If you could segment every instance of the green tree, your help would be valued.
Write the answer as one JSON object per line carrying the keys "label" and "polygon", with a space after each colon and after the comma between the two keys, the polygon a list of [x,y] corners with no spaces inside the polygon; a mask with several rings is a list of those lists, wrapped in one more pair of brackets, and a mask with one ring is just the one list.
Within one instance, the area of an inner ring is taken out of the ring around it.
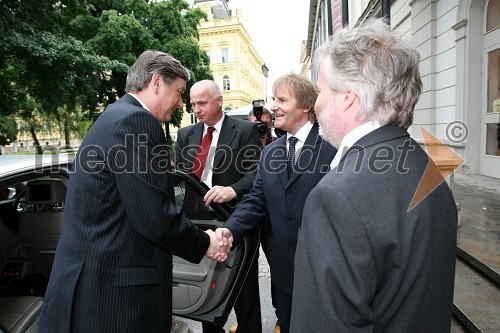
{"label": "green tree", "polygon": [[[0,7],[0,26],[3,32],[0,37],[0,115],[5,116],[15,114],[26,122],[37,146],[36,131],[52,120],[59,124],[63,130],[66,144],[69,144],[70,133],[78,132],[87,127],[85,120],[95,120],[97,107],[104,107],[123,95],[127,70],[141,52],[152,48],[167,52],[179,59],[191,71],[192,79],[188,84],[188,90],[195,81],[212,77],[207,56],[198,46],[197,24],[207,16],[198,9],[190,10],[185,0],[169,0],[162,2],[152,2],[145,0],[46,0],[36,1],[2,0]],[[179,126],[182,113],[175,114],[172,124]],[[83,120],[83,126],[74,125]]]}
{"label": "green tree", "polygon": [[[0,146],[4,146],[7,145],[16,140],[17,130],[17,124],[15,120],[11,117],[1,117],[0,120]],[[0,156],[2,152],[0,148]]]}
{"label": "green tree", "polygon": [[[188,92],[193,84],[202,79],[214,79],[209,66],[210,61],[206,53],[198,45],[199,37],[197,27],[200,21],[207,19],[207,15],[201,9],[197,8],[189,10],[189,5],[183,0],[171,0],[162,2],[155,2],[151,4],[151,14],[149,20],[143,22],[152,32],[153,36],[160,44],[159,49],[169,53],[180,61],[190,70],[191,78],[187,85],[187,92]],[[183,110],[177,110],[173,115],[171,121],[172,125],[179,127],[183,116]],[[187,113],[191,112],[191,107],[188,93],[185,93],[184,98]],[[168,130],[166,125],[167,133],[167,139],[171,139]]]}
{"label": "green tree", "polygon": [[[127,66],[98,55],[79,40],[65,33],[69,29],[67,19],[70,8],[82,10],[76,1],[7,1],[0,11],[3,28],[8,32],[1,36],[0,61],[0,86],[11,87],[10,92],[7,88],[7,101],[12,102],[12,107],[2,107],[2,114],[23,113],[30,113],[34,110],[23,110],[26,101],[31,100],[40,106],[38,117],[23,117],[26,121],[31,122],[30,131],[36,143],[36,136],[37,122],[43,122],[45,117],[50,118],[58,115],[57,110],[62,107],[78,102],[95,109],[98,100],[94,93],[100,85],[104,73],[115,68],[127,68]],[[69,108],[67,112],[72,112],[73,108]]]}

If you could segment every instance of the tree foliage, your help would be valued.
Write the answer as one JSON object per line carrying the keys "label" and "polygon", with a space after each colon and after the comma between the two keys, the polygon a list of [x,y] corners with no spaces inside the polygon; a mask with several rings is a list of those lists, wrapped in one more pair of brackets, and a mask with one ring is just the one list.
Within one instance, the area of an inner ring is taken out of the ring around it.
{"label": "tree foliage", "polygon": [[9,144],[14,141],[16,140],[17,126],[16,121],[12,118],[14,117],[1,117],[0,120],[0,146],[3,146]]}
{"label": "tree foliage", "polygon": [[[207,16],[199,9],[189,9],[189,5],[183,0],[150,1],[144,0],[42,0],[36,1],[14,0],[2,0],[0,6],[0,26],[3,32],[0,36],[0,117],[14,116],[26,123],[36,140],[36,133],[48,119],[59,123],[67,142],[70,138],[68,131],[77,136],[88,127],[87,121],[93,121],[98,116],[98,111],[124,94],[127,71],[139,54],[148,49],[155,49],[170,53],[190,69],[192,78],[188,84],[188,90],[195,81],[212,77],[207,56],[198,46],[197,24]],[[171,122],[178,126],[183,113],[177,112]]]}

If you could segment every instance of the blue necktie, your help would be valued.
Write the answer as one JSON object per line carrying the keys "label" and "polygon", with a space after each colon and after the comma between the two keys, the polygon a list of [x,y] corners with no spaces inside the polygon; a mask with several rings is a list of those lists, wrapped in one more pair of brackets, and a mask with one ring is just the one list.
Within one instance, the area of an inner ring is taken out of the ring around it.
{"label": "blue necktie", "polygon": [[296,137],[291,136],[288,140],[289,140],[289,148],[287,164],[287,169],[288,177],[290,177],[292,171],[294,159],[295,151],[295,146],[298,140]]}

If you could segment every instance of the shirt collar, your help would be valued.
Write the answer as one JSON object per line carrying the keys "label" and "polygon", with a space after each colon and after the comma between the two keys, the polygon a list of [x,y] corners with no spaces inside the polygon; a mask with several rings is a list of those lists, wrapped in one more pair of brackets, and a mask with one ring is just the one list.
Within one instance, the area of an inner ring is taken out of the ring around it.
{"label": "shirt collar", "polygon": [[313,126],[313,123],[309,121],[307,121],[296,133],[295,135],[291,135],[290,133],[287,133],[287,141],[288,143],[288,139],[292,136],[295,136],[300,142],[305,143],[307,137]]}
{"label": "shirt collar", "polygon": [[141,105],[143,108],[149,111],[150,111],[148,107],[146,105],[139,97],[134,94],[129,92],[128,94],[135,98]]}
{"label": "shirt collar", "polygon": [[376,121],[377,120],[373,120],[365,123],[357,127],[348,133],[342,140],[337,153],[331,163],[331,169],[337,166],[344,155],[357,141],[371,132],[383,126]]}
{"label": "shirt collar", "polygon": [[[220,133],[221,132],[222,124],[225,118],[225,114],[223,112],[223,115],[221,119],[213,126],[217,132],[218,133]],[[204,125],[204,133],[206,133],[209,126],[205,124]]]}

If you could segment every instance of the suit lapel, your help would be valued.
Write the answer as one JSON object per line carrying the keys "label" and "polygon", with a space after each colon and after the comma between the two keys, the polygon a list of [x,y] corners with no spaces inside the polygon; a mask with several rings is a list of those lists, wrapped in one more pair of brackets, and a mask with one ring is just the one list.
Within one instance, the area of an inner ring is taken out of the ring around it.
{"label": "suit lapel", "polygon": [[272,174],[273,177],[278,177],[280,180],[284,188],[286,188],[288,181],[288,177],[286,167],[287,156],[286,143],[286,134],[271,143],[271,145],[265,148],[265,154],[262,167],[269,171],[265,173]]}
{"label": "suit lapel", "polygon": [[351,154],[350,155],[351,151],[357,150],[358,152],[365,149],[365,148],[398,138],[403,137],[410,137],[406,129],[401,128],[397,126],[385,125],[369,133],[358,140],[354,145],[350,147],[340,160],[339,165],[343,164],[349,155],[357,156],[359,153]]}
{"label": "suit lapel", "polygon": [[[192,127],[192,130],[188,135],[187,145],[190,147],[199,147],[201,143],[203,134],[203,130],[204,128],[203,123],[198,123]],[[187,154],[188,158],[189,158],[189,162],[193,162],[195,157],[190,155],[192,154]],[[195,150],[197,151],[200,149],[198,148]]]}
{"label": "suit lapel", "polygon": [[283,169],[279,172],[279,176],[281,181],[284,188],[286,188],[289,180],[287,173],[286,163],[287,159],[287,151],[285,143],[286,141],[286,135],[285,135],[281,138],[284,138],[282,143],[278,146],[276,148],[277,151],[275,152],[277,157],[276,162],[276,170],[278,170]]}
{"label": "suit lapel", "polygon": [[219,164],[226,153],[226,151],[230,146],[234,139],[237,134],[237,130],[235,129],[235,125],[233,121],[230,116],[225,116],[222,125],[217,144],[217,146],[214,158],[213,163],[215,169]]}
{"label": "suit lapel", "polygon": [[297,157],[294,162],[294,167],[288,181],[288,186],[300,176],[304,172],[308,169],[311,163],[316,160],[316,157],[319,152],[321,146],[322,138],[318,135],[319,131],[319,127],[317,123],[314,124],[306,139],[306,140]]}
{"label": "suit lapel", "polygon": [[127,93],[120,98],[118,102],[124,102],[128,104],[134,105],[135,106],[143,108],[142,107],[142,106],[138,100],[129,94]]}

